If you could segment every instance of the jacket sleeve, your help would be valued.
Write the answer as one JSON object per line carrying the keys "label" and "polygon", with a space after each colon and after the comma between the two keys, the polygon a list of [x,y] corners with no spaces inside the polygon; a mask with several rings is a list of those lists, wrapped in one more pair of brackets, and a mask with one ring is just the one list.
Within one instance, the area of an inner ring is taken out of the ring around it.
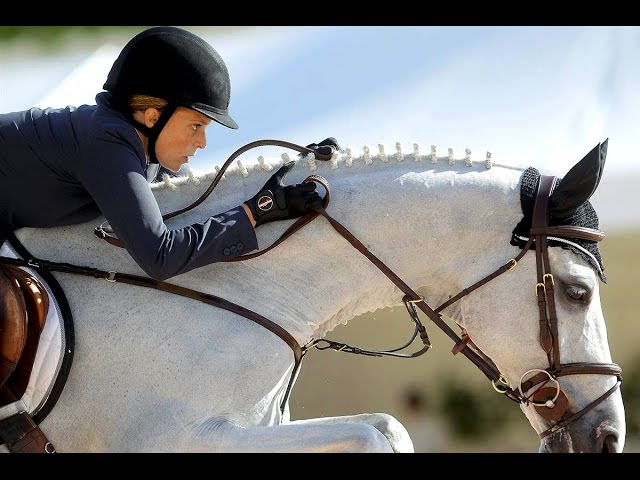
{"label": "jacket sleeve", "polygon": [[163,280],[205,265],[235,257],[258,248],[255,232],[242,206],[211,216],[202,222],[175,229],[169,229],[164,223],[160,210],[137,157],[132,153],[112,156],[93,163],[94,168],[84,169],[82,181],[118,237],[125,245],[127,250],[139,266],[152,278]]}

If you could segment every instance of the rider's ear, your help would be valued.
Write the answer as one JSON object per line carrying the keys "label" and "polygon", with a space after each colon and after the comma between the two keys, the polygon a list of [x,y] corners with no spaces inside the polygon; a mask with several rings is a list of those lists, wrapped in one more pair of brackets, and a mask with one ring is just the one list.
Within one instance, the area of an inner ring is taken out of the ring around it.
{"label": "rider's ear", "polygon": [[147,108],[144,112],[144,123],[148,128],[152,128],[155,125],[159,118],[161,112],[158,109],[154,108]]}
{"label": "rider's ear", "polygon": [[572,167],[569,171],[562,179],[552,194],[550,202],[550,215],[555,218],[565,219],[572,215],[576,210],[579,207],[590,198],[598,187],[602,174],[604,165],[606,158],[608,139],[602,143],[593,148],[582,160]]}

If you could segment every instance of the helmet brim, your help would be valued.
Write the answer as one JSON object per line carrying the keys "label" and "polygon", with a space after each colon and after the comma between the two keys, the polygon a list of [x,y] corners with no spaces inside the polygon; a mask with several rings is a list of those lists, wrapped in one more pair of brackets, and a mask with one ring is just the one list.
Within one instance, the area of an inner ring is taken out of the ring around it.
{"label": "helmet brim", "polygon": [[188,107],[204,115],[218,123],[229,128],[234,129],[239,129],[238,124],[231,118],[229,114],[225,112],[223,113],[206,108],[202,106],[196,106],[192,105]]}

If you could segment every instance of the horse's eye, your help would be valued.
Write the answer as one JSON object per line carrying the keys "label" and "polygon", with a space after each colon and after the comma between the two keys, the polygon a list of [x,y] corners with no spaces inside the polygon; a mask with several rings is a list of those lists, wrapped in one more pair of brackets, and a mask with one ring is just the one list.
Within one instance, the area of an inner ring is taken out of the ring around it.
{"label": "horse's eye", "polygon": [[571,285],[566,288],[566,292],[570,299],[578,302],[585,303],[588,299],[588,292],[585,288],[575,285]]}

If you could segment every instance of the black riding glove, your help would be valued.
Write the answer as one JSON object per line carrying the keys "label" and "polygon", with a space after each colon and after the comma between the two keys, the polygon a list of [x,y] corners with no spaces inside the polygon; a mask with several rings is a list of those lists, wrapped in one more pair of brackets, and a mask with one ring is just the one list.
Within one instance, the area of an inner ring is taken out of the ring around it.
{"label": "black riding glove", "polygon": [[313,143],[306,146],[306,147],[311,149],[318,153],[325,155],[330,155],[336,151],[340,151],[341,149],[337,141],[334,137],[330,137],[318,143]]}
{"label": "black riding glove", "polygon": [[315,182],[284,186],[283,180],[286,175],[294,166],[296,162],[290,161],[277,170],[262,188],[260,192],[246,202],[251,211],[256,222],[256,227],[271,221],[297,218],[321,206],[322,199],[316,190]]}

